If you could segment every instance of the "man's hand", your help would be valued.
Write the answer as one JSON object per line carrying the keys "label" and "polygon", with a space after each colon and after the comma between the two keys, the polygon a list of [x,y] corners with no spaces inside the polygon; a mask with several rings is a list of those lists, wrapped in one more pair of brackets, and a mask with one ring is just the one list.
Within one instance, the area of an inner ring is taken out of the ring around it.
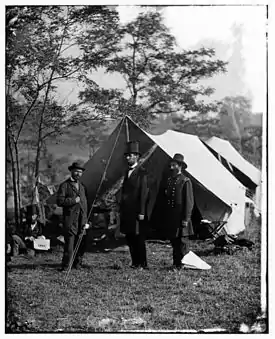
{"label": "man's hand", "polygon": [[138,217],[139,220],[142,221],[144,220],[144,215],[143,214],[139,214]]}
{"label": "man's hand", "polygon": [[78,197],[80,196],[76,197],[75,202],[78,203],[80,202],[80,197]]}
{"label": "man's hand", "polygon": [[7,244],[7,254],[10,254],[11,252],[11,245],[9,244]]}
{"label": "man's hand", "polygon": [[88,223],[84,225],[83,228],[85,230],[90,228],[90,224]]}
{"label": "man's hand", "polygon": [[34,241],[35,238],[32,236],[30,237],[29,238],[30,241]]}
{"label": "man's hand", "polygon": [[188,226],[188,222],[186,221],[182,221],[182,227],[184,228]]}

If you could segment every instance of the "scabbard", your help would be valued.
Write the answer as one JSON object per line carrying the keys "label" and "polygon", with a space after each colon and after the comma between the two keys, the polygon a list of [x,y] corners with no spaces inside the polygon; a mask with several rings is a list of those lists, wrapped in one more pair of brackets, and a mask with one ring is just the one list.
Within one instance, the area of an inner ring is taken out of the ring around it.
{"label": "scabbard", "polygon": [[139,235],[140,227],[139,222],[137,219],[136,221],[135,234],[138,235]]}

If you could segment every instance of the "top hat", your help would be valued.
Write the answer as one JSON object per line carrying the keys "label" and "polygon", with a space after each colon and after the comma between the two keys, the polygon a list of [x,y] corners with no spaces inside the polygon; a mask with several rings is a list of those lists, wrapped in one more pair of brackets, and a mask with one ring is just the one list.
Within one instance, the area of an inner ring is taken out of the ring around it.
{"label": "top hat", "polygon": [[78,162],[73,162],[71,166],[68,167],[69,171],[71,171],[75,169],[79,169],[80,170],[85,171],[85,168],[81,166]]}
{"label": "top hat", "polygon": [[132,153],[136,154],[141,155],[139,149],[139,142],[137,141],[129,141],[126,146],[126,151],[125,153],[126,155]]}
{"label": "top hat", "polygon": [[34,215],[34,214],[38,215],[39,214],[39,210],[38,205],[34,204],[30,205],[28,205],[26,209],[26,212],[28,216]]}
{"label": "top hat", "polygon": [[187,165],[184,160],[184,156],[182,154],[176,153],[172,159],[172,161],[174,161],[181,165],[183,169],[186,169],[187,167]]}

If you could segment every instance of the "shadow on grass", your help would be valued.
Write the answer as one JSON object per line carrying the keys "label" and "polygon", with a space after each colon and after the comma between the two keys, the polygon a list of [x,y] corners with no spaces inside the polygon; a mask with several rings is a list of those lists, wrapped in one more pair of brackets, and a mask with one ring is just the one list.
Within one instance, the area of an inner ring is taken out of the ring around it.
{"label": "shadow on grass", "polygon": [[41,263],[32,262],[28,263],[13,264],[6,266],[10,269],[8,270],[17,269],[35,269],[39,267],[52,268],[57,268],[61,267],[61,263],[60,262],[54,263]]}
{"label": "shadow on grass", "polygon": [[214,251],[213,249],[207,249],[203,250],[195,250],[193,251],[196,255],[200,257],[215,256]]}
{"label": "shadow on grass", "polygon": [[[94,246],[88,245],[86,247],[86,252],[91,253],[108,253],[108,251],[110,251],[114,250],[122,246],[124,246],[126,245],[126,241],[125,239],[121,239],[113,240],[115,239],[111,239],[109,240],[105,240],[101,242]],[[107,252],[106,250],[107,248],[108,250]]]}
{"label": "shadow on grass", "polygon": [[[47,262],[39,263],[35,262],[31,262],[29,263],[24,263],[8,265],[7,268],[8,268],[8,272],[12,271],[14,269],[23,269],[21,270],[30,269],[35,269],[43,267],[44,268],[50,268],[58,270],[58,269],[62,267],[60,262],[52,263],[45,263]],[[114,264],[102,266],[97,266],[85,264],[84,264],[77,270],[81,271],[82,270],[86,270],[90,269],[91,270],[95,268],[98,270],[118,270],[128,268],[128,265],[125,266],[123,265]],[[74,267],[73,269],[72,267],[72,271],[75,271]]]}

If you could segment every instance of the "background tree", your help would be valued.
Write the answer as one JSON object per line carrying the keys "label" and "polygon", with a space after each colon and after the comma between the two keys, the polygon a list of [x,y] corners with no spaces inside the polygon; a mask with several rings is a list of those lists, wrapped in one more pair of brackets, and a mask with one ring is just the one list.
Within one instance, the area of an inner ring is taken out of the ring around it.
{"label": "background tree", "polygon": [[84,122],[78,126],[73,128],[67,133],[79,146],[83,150],[88,150],[88,158],[91,159],[93,155],[101,144],[105,141],[109,134],[110,130],[108,126],[105,121],[99,120],[100,121],[95,120],[95,121]]}
{"label": "background tree", "polygon": [[[48,6],[18,7],[7,7],[7,15],[6,76],[7,116],[7,140],[11,159],[14,187],[14,194],[15,210],[19,210],[21,205],[20,190],[20,168],[19,153],[20,143],[25,131],[29,132],[25,125],[35,114],[35,122],[39,125],[35,136],[36,140],[36,157],[34,175],[39,175],[41,152],[46,136],[62,133],[62,128],[65,128],[68,115],[64,107],[60,107],[57,102],[54,82],[64,80],[72,80],[83,81],[86,75],[99,66],[111,50],[109,47],[100,49],[91,41],[83,38],[87,29],[96,31],[99,38],[103,36],[112,43],[111,27],[115,27],[118,20],[117,13],[103,6]],[[88,54],[86,44],[90,44]],[[49,130],[50,126],[54,126],[54,129]],[[74,54],[72,48],[76,48]]]}
{"label": "background tree", "polygon": [[196,135],[203,139],[207,139],[213,136],[216,136],[230,141],[235,148],[249,161],[258,167],[261,167],[261,147],[262,127],[261,123],[257,125],[253,124],[253,117],[256,115],[252,113],[251,100],[243,96],[236,96],[234,97],[226,97],[221,100],[220,105],[219,112],[214,114],[212,113],[203,116],[198,114],[196,114],[191,117],[178,116],[173,119],[175,126],[174,130]]}
{"label": "background tree", "polygon": [[181,111],[206,113],[217,108],[215,103],[205,103],[200,97],[211,95],[215,89],[200,85],[199,81],[212,76],[220,72],[225,72],[226,63],[214,59],[215,53],[213,49],[201,48],[197,50],[180,50],[176,43],[175,39],[164,24],[160,11],[147,11],[138,15],[136,19],[118,28],[116,35],[118,39],[115,53],[104,59],[104,66],[107,72],[111,72],[123,78],[125,82],[125,89],[115,89],[107,90],[103,88],[99,90],[97,86],[87,81],[85,90],[80,93],[80,98],[84,104],[89,104],[92,110],[108,112],[112,117],[122,116],[128,114],[143,127],[148,127],[150,120],[159,114],[176,112]]}

